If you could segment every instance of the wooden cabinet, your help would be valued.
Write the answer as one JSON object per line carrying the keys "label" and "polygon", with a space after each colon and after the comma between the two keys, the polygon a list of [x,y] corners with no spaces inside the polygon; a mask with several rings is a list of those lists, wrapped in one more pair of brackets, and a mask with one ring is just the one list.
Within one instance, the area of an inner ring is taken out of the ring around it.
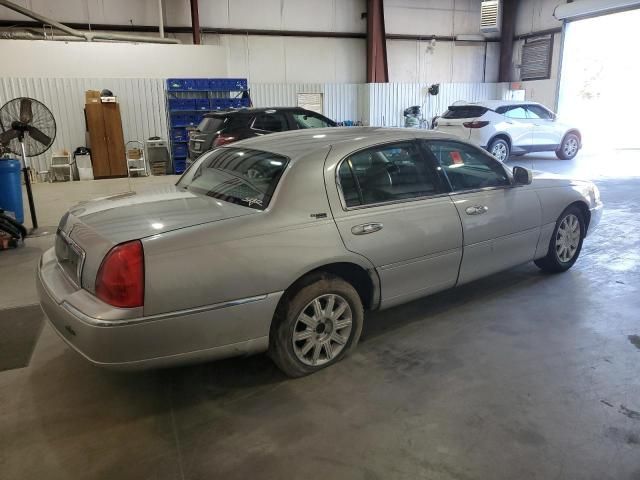
{"label": "wooden cabinet", "polygon": [[118,103],[87,103],[85,108],[87,127],[90,139],[91,155],[94,178],[99,179],[104,178],[127,177],[127,168],[125,154],[125,148],[119,107]]}

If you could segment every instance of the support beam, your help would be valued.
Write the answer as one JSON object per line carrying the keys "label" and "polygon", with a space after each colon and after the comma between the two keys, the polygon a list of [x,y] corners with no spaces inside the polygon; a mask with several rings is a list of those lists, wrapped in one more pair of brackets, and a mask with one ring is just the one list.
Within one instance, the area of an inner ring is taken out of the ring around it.
{"label": "support beam", "polygon": [[367,0],[367,83],[384,83],[388,82],[388,71],[386,41],[383,0]]}
{"label": "support beam", "polygon": [[192,25],[193,43],[197,45],[201,44],[201,33],[200,28],[199,17],[198,0],[190,0]]}
{"label": "support beam", "polygon": [[500,45],[500,56],[498,82],[508,82],[512,81],[511,75],[512,67],[513,48],[515,29],[516,16],[519,0],[504,0],[502,14],[501,38]]}

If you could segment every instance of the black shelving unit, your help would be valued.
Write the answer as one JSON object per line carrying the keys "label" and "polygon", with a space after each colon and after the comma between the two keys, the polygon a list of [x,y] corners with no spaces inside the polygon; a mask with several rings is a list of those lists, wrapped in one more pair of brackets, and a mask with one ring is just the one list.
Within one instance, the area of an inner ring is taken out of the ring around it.
{"label": "black shelving unit", "polygon": [[174,173],[182,173],[186,167],[186,160],[188,156],[188,130],[198,127],[203,115],[211,111],[249,107],[250,103],[247,80],[238,78],[230,79],[225,78],[197,79],[175,78],[166,80],[166,97],[172,161]]}

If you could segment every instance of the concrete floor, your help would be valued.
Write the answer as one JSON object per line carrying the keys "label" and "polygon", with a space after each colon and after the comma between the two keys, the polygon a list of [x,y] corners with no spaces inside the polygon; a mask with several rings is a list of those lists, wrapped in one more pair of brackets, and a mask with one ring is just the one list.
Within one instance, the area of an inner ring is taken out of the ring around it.
{"label": "concrete floor", "polygon": [[[582,155],[568,163],[547,156],[519,158],[510,162],[597,180],[607,209],[599,230],[587,239],[580,259],[571,271],[560,275],[545,275],[532,265],[526,265],[435,296],[366,317],[361,344],[355,354],[338,365],[307,378],[288,380],[263,355],[175,369],[137,373],[115,373],[93,368],[67,348],[47,325],[43,330],[28,368],[0,372],[0,479],[249,479],[502,479],[640,479],[640,218],[640,151]],[[34,303],[33,271],[40,252],[53,242],[51,237],[30,240],[22,250],[0,253],[0,308]],[[54,224],[67,206],[78,200],[128,189],[127,180],[35,186],[42,224]],[[134,180],[134,189],[168,178]]]}

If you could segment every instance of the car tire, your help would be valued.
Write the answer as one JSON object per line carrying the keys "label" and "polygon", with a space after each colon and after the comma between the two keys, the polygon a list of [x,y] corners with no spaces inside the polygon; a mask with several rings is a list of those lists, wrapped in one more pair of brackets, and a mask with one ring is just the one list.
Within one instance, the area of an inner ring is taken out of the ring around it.
{"label": "car tire", "polygon": [[586,226],[583,212],[576,206],[570,206],[559,216],[549,243],[548,251],[545,257],[535,260],[534,263],[541,269],[548,272],[555,273],[563,272],[571,268],[578,259],[586,232]]}
{"label": "car tire", "polygon": [[315,372],[336,363],[355,349],[361,334],[364,314],[362,302],[359,295],[352,285],[337,276],[322,273],[307,277],[298,284],[291,293],[286,293],[276,312],[270,333],[269,354],[278,367],[289,377],[301,377]]}
{"label": "car tire", "polygon": [[560,159],[564,160],[568,160],[572,159],[577,155],[579,148],[580,142],[579,138],[576,134],[570,133],[564,137],[560,146],[555,152],[556,156]]}
{"label": "car tire", "polygon": [[490,142],[488,150],[495,158],[501,162],[504,162],[508,160],[510,153],[510,148],[508,142],[501,138],[496,138]]}

